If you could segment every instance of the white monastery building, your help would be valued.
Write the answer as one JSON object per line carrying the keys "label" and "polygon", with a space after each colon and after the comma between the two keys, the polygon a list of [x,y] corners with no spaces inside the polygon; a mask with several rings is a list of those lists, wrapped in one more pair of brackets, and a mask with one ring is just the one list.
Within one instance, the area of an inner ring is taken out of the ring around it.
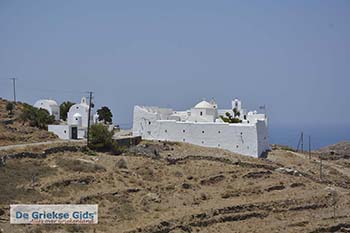
{"label": "white monastery building", "polygon": [[[89,107],[86,97],[82,97],[81,102],[77,104],[72,105],[69,110],[67,116],[67,124],[55,125],[48,125],[48,131],[55,133],[59,138],[64,139],[79,139],[86,138],[88,124],[89,112]],[[91,111],[90,120],[91,126],[96,120],[96,116],[98,119],[98,115],[93,115],[93,111]]]}
{"label": "white monastery building", "polygon": [[[248,112],[242,108],[242,104],[240,100],[234,98],[231,109],[219,109],[214,100],[210,102],[202,101],[189,110],[183,111],[173,111],[172,109],[155,107],[139,106],[134,106],[133,127],[133,136],[140,136],[144,139],[151,140],[155,140],[185,142],[202,146],[226,149],[241,154],[256,157],[262,157],[269,149],[267,115],[251,111]],[[240,123],[226,123],[220,116],[226,116],[227,112]]]}
{"label": "white monastery building", "polygon": [[34,107],[41,109],[44,109],[48,111],[51,116],[52,114],[55,118],[55,120],[59,120],[60,118],[60,110],[59,106],[56,101],[47,99],[41,99],[43,100],[38,100],[34,105]]}

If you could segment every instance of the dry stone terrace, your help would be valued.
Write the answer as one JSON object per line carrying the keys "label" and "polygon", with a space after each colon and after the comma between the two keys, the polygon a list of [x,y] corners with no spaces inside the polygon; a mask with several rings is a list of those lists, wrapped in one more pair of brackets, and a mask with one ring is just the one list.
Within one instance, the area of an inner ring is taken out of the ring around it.
{"label": "dry stone terrace", "polygon": [[[27,153],[40,154],[49,149],[47,156],[12,156],[0,170],[0,184],[2,188],[0,195],[0,228],[7,232],[34,232],[39,230],[43,232],[228,232],[234,231],[261,232],[281,231],[296,232],[326,232],[333,229],[337,231],[348,229],[349,213],[349,188],[347,184],[349,177],[332,168],[332,163],[324,168],[326,179],[320,180],[317,176],[318,168],[313,160],[309,161],[288,151],[275,150],[270,153],[267,159],[257,159],[214,148],[206,148],[183,143],[143,142],[119,156],[98,152],[96,156],[90,156],[79,150],[73,151],[69,149],[61,150],[47,148],[31,150],[27,148]],[[90,203],[99,205],[99,224],[91,226],[31,226],[23,225],[13,226],[9,224],[9,203]],[[333,208],[328,188],[330,186],[336,189],[338,196],[336,208],[336,218],[333,220]],[[298,172],[285,172],[291,169]]]}

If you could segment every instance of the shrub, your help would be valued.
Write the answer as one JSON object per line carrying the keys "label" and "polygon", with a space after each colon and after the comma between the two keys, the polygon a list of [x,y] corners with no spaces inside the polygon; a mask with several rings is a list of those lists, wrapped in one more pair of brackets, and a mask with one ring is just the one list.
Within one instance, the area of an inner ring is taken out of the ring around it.
{"label": "shrub", "polygon": [[13,103],[12,102],[8,102],[6,106],[6,111],[10,112],[9,113],[9,115],[11,115],[12,117],[14,108],[15,107]]}
{"label": "shrub", "polygon": [[89,145],[88,145],[90,149],[103,151],[110,150],[112,149],[113,141],[112,142],[113,132],[110,132],[106,126],[102,124],[96,124],[91,126],[89,133],[89,140],[90,138]]}
{"label": "shrub", "polygon": [[116,166],[121,169],[128,169],[127,163],[125,159],[122,158],[116,162]]}
{"label": "shrub", "polygon": [[[241,120],[237,117],[233,117],[229,112],[227,112],[225,113],[226,117],[224,116],[220,116],[220,117],[224,122],[229,123],[240,123],[243,121]],[[235,116],[239,116],[239,111],[237,115],[237,109],[236,112],[234,108]]]}
{"label": "shrub", "polygon": [[24,104],[23,110],[20,116],[20,120],[24,122],[28,122],[30,126],[35,127],[37,127],[43,129],[47,129],[47,125],[55,122],[55,120],[54,116],[50,115],[48,111],[44,109],[39,109],[27,104]]}

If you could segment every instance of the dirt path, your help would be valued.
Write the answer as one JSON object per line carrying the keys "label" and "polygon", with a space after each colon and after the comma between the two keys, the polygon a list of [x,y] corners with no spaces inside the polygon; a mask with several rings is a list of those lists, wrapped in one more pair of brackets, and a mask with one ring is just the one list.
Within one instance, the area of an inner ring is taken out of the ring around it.
{"label": "dirt path", "polygon": [[71,142],[79,144],[85,143],[86,140],[56,140],[52,141],[40,142],[34,143],[18,144],[14,145],[2,146],[0,147],[0,151],[15,149],[26,148],[24,147],[31,146],[47,145],[54,144],[61,144],[69,142]]}

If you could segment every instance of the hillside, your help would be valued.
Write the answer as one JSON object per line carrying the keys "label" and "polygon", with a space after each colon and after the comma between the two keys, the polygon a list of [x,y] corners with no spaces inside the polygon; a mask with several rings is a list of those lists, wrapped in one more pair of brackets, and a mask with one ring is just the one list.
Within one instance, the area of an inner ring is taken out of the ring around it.
{"label": "hillside", "polygon": [[55,135],[44,130],[34,127],[32,127],[25,123],[19,121],[19,117],[22,112],[23,104],[18,102],[16,106],[12,117],[6,110],[6,105],[10,102],[0,98],[0,146],[10,145],[15,144],[19,144],[35,142],[47,141],[57,139]]}
{"label": "hillside", "polygon": [[[172,232],[331,232],[349,230],[350,179],[346,168],[341,168],[329,161],[323,165],[323,177],[319,178],[319,161],[316,156],[310,160],[303,154],[277,149],[272,151],[266,160],[256,159],[235,154],[225,150],[205,148],[182,143],[166,143],[144,142],[119,156],[99,153],[95,156],[90,156],[84,153],[78,148],[68,146],[60,150],[56,149],[42,153],[46,148],[26,148],[26,152],[32,150],[34,154],[27,153],[12,155],[2,151],[2,156],[7,155],[6,165],[0,168],[0,228],[5,232]],[[97,203],[99,207],[99,224],[87,226],[77,225],[43,225],[37,226],[9,224],[9,205],[14,203]],[[333,208],[330,187],[336,190],[336,217],[333,219]]]}
{"label": "hillside", "polygon": [[315,152],[319,154],[320,155],[322,155],[324,159],[328,159],[335,160],[343,158],[349,159],[350,157],[350,142],[344,141],[345,142],[340,142],[336,144],[325,147],[320,149]]}

